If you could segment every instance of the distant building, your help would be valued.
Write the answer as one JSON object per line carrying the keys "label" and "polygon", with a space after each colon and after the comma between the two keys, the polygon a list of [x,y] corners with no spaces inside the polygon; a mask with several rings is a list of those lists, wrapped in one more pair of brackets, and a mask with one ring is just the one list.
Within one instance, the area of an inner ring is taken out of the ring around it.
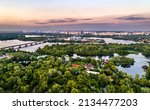
{"label": "distant building", "polygon": [[109,56],[106,56],[102,57],[103,64],[105,64],[109,62]]}
{"label": "distant building", "polygon": [[81,67],[80,66],[79,64],[72,64],[72,67],[77,68]]}
{"label": "distant building", "polygon": [[88,65],[87,63],[84,67],[88,70],[94,69],[94,64],[93,66],[90,62]]}
{"label": "distant building", "polygon": [[29,38],[32,37],[30,38],[35,37],[46,37],[46,35],[25,35],[26,38]]}
{"label": "distant building", "polygon": [[90,41],[85,38],[84,38],[80,41],[82,42],[86,42],[85,43]]}
{"label": "distant building", "polygon": [[81,37],[72,36],[74,37],[70,37],[70,40],[75,41],[81,41]]}
{"label": "distant building", "polygon": [[65,41],[70,41],[72,39],[68,38],[64,38]]}
{"label": "distant building", "polygon": [[81,34],[84,34],[83,30],[81,30]]}

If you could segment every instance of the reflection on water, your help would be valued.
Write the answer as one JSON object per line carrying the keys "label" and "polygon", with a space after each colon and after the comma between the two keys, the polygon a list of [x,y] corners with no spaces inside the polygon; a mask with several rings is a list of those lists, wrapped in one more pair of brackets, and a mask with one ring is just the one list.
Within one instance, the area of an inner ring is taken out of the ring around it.
{"label": "reflection on water", "polygon": [[150,66],[149,65],[148,61],[149,62],[150,62],[150,58],[147,58],[140,53],[138,54],[130,54],[125,57],[132,58],[136,61],[135,62],[133,66],[132,64],[130,68],[124,68],[120,66],[118,68],[119,70],[130,74],[134,77],[136,74],[143,75],[145,74],[144,69],[141,67],[144,65]]}
{"label": "reflection on water", "polygon": [[[148,61],[149,62],[150,62],[150,58],[147,58],[140,53],[138,54],[130,54],[125,57],[132,58],[136,61],[135,62],[133,66],[132,64],[131,66],[126,68],[119,66],[118,67],[119,70],[127,73],[132,75],[134,78],[136,74],[139,74],[141,76],[145,74],[144,69],[141,67],[144,65],[150,66],[149,65]],[[108,59],[111,57],[107,56],[100,57],[96,56],[91,57],[97,60],[101,58],[108,58]],[[74,53],[73,58],[86,58],[81,56],[80,56],[76,54],[75,55]],[[115,56],[119,56],[116,52],[114,55]]]}

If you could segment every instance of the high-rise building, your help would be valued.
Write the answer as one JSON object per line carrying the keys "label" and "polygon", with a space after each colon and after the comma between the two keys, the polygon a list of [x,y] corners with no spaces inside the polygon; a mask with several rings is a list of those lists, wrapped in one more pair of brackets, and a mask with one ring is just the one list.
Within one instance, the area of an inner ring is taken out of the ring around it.
{"label": "high-rise building", "polygon": [[84,34],[83,30],[81,30],[81,34]]}

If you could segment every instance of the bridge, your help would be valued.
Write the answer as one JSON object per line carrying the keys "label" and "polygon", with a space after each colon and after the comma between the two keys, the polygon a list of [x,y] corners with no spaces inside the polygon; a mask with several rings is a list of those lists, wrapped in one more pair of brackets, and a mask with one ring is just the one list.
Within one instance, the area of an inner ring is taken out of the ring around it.
{"label": "bridge", "polygon": [[26,47],[28,47],[36,45],[42,44],[47,42],[47,40],[43,40],[45,41],[38,41],[27,43],[26,43],[15,45],[4,47],[1,48],[0,46],[0,50],[1,50],[4,49],[2,50],[13,49],[18,49]]}

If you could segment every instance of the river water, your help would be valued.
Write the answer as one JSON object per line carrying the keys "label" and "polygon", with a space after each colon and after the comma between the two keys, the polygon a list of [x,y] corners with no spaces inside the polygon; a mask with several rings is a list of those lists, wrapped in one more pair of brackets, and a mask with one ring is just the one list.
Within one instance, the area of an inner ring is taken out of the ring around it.
{"label": "river water", "polygon": [[90,37],[92,38],[87,38],[89,39],[102,40],[106,41],[104,42],[108,44],[111,43],[125,44],[134,44],[139,42],[136,42],[128,40],[120,40],[109,38],[100,38]]}
{"label": "river water", "polygon": [[[0,41],[0,48],[4,47],[11,46],[19,44],[27,43],[34,42],[32,41],[27,41],[13,40],[8,40],[6,41]],[[98,39],[96,40],[101,39],[105,40],[106,43],[111,43],[126,44],[133,44],[137,42],[125,40],[118,40],[110,38],[96,38],[92,37],[87,39]],[[30,47],[26,47],[19,49],[22,50],[31,52],[35,52],[39,47],[42,48],[47,45],[51,45],[50,46],[53,44],[57,44],[55,43],[46,43],[42,44],[36,45]],[[65,43],[58,43],[61,44],[67,44]]]}

